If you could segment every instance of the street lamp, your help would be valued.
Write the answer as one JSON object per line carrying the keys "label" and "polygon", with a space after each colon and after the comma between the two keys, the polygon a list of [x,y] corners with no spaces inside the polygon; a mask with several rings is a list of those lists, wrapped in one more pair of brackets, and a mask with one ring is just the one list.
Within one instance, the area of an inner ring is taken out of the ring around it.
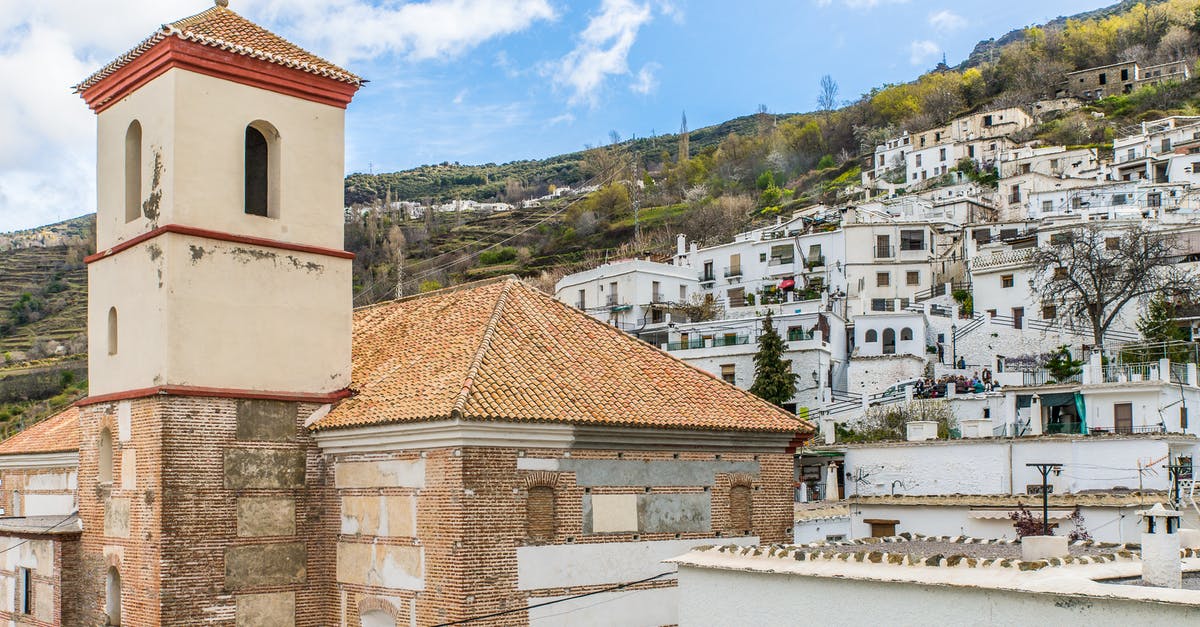
{"label": "street lamp", "polygon": [[1043,535],[1047,536],[1051,535],[1049,528],[1048,515],[1048,496],[1049,492],[1048,481],[1048,476],[1051,471],[1057,476],[1061,475],[1062,467],[1062,463],[1027,463],[1026,466],[1035,468],[1040,472],[1042,479],[1042,484],[1041,488],[1043,499]]}
{"label": "street lamp", "polygon": [[951,367],[954,367],[957,361],[956,348],[956,337],[957,325],[953,322],[951,326],[952,354]]}

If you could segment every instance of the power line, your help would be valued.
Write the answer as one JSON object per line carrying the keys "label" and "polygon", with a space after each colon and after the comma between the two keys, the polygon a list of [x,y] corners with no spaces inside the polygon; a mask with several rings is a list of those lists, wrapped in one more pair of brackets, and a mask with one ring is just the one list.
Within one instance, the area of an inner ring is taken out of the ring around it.
{"label": "power line", "polygon": [[[77,510],[53,525],[35,533],[47,533],[55,529],[65,523],[69,521],[78,514],[78,510]],[[0,550],[0,554],[10,551],[30,542],[30,539],[26,539],[4,549]]]}
{"label": "power line", "polygon": [[671,575],[675,575],[675,571],[668,571],[644,579],[617,584],[608,588],[557,599],[524,607],[510,609],[497,612],[439,624],[434,627],[446,627],[468,623],[526,611],[537,608],[604,593],[622,589],[635,585],[659,579]]}

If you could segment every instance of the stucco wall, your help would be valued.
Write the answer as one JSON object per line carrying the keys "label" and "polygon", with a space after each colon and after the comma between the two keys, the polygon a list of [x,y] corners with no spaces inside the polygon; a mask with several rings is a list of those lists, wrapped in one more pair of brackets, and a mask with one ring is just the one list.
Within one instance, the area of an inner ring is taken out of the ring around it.
{"label": "stucco wall", "polygon": [[852,359],[848,366],[848,391],[860,394],[872,394],[880,392],[900,381],[925,376],[925,360],[914,356],[896,355]]}

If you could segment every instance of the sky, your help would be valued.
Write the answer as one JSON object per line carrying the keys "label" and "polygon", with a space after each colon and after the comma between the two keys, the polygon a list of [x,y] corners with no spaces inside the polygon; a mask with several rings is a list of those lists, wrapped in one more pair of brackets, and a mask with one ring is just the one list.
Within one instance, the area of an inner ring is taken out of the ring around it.
{"label": "sky", "polygon": [[[231,0],[230,8],[298,44],[370,80],[348,108],[346,166],[350,172],[385,172],[445,161],[472,164],[542,158],[606,143],[613,130],[623,138],[677,132],[683,111],[693,129],[754,112],[760,104],[778,114],[814,110],[820,77],[829,73],[840,85],[840,98],[849,101],[879,85],[911,81],[945,57],[952,66],[964,59],[979,40],[1001,36],[1009,30],[1109,4],[1104,0],[1007,0],[1003,2],[953,2],[946,0],[392,0]],[[151,34],[160,25],[207,9],[211,0],[0,0],[0,171],[0,232],[37,226],[95,211],[95,119],[71,86]]]}

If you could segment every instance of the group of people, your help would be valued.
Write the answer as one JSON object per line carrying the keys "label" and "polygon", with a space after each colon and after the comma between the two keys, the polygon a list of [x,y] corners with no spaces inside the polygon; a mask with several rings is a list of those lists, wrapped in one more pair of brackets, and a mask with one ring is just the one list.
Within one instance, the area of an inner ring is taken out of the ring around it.
{"label": "group of people", "polygon": [[985,367],[981,372],[976,370],[970,378],[964,375],[946,375],[936,380],[929,378],[919,379],[914,386],[914,398],[942,398],[946,396],[948,387],[953,385],[956,394],[978,393],[991,392],[1000,385],[993,379],[990,369]]}

